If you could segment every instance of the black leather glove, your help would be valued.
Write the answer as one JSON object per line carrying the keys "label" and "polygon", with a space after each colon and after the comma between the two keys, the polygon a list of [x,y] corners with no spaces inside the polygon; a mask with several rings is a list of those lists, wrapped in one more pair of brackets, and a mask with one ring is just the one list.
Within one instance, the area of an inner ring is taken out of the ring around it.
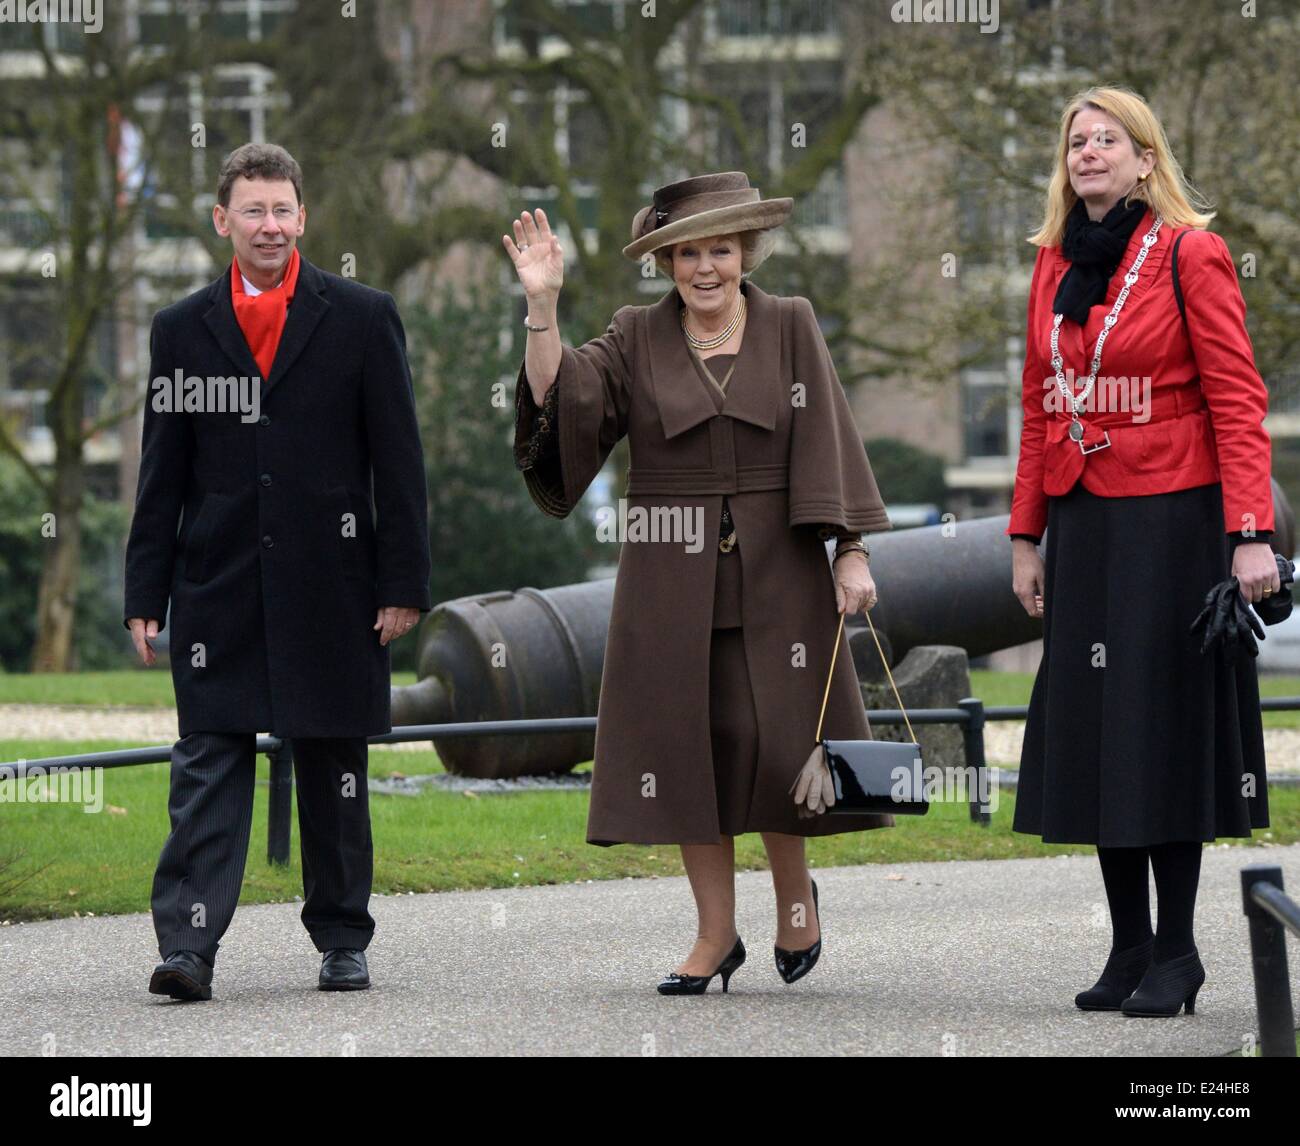
{"label": "black leather glove", "polygon": [[1258,656],[1258,647],[1255,637],[1265,638],[1263,627],[1240,592],[1238,578],[1232,577],[1215,585],[1206,595],[1203,608],[1188,630],[1194,633],[1201,628],[1205,629],[1201,652],[1206,655],[1217,647],[1227,664],[1235,664],[1241,647],[1245,647],[1251,656]]}
{"label": "black leather glove", "polygon": [[1254,611],[1266,625],[1274,625],[1285,619],[1291,614],[1293,602],[1291,590],[1287,587],[1294,582],[1294,563],[1280,554],[1275,554],[1280,580],[1280,591],[1262,599],[1253,605]]}

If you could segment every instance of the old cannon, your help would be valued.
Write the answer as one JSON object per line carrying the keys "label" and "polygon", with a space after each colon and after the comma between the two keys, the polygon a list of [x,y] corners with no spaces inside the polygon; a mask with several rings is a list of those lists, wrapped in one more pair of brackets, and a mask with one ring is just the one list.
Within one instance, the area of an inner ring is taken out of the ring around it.
{"label": "old cannon", "polygon": [[[400,725],[596,715],[614,583],[612,578],[549,589],[488,592],[442,603],[426,618],[421,632],[417,684],[392,689],[392,723]],[[1029,616],[1011,591],[1011,547],[1005,533],[1007,514],[874,535],[870,539],[871,565],[881,598],[870,614],[892,668],[913,648],[936,645],[960,646],[973,658],[1040,638],[1041,622]],[[452,772],[479,777],[504,778],[562,772],[593,756],[594,733],[550,734],[443,739],[434,743],[445,766]],[[877,655],[863,616],[846,620],[846,632],[861,678],[878,678]],[[1294,554],[1294,517],[1284,493],[1274,481],[1275,517],[1274,550]]]}
{"label": "old cannon", "polygon": [[[613,598],[613,577],[545,590],[527,588],[462,597],[438,605],[423,623],[417,667],[418,683],[392,689],[392,724],[398,725],[596,715],[605,644]],[[593,756],[594,733],[548,734],[533,736],[454,738],[434,741],[444,766],[454,773],[492,779],[561,772]]]}

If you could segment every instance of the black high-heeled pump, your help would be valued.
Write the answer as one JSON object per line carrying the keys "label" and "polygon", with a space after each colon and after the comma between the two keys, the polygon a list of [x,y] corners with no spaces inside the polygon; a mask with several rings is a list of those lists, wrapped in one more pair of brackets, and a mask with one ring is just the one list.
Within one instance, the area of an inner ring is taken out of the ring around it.
{"label": "black high-heeled pump", "polygon": [[1185,1004],[1187,1015],[1194,1014],[1195,999],[1206,977],[1197,949],[1189,953],[1168,961],[1151,964],[1134,993],[1123,1001],[1121,1009],[1125,1015],[1147,1017],[1169,1017],[1177,1015]]}
{"label": "black high-heeled pump", "polygon": [[720,974],[722,978],[722,992],[727,993],[729,978],[745,962],[746,952],[742,941],[738,934],[734,947],[712,974],[705,976],[684,975],[676,972],[668,973],[658,985],[658,992],[663,995],[688,995],[705,993],[713,977]]}
{"label": "black high-heeled pump", "polygon": [[819,939],[806,949],[791,951],[774,945],[774,952],[776,967],[782,979],[787,983],[792,983],[807,974],[815,965],[819,958],[822,946],[817,887],[815,880],[811,880],[815,915],[819,930]]}
{"label": "black high-heeled pump", "polygon": [[1117,1011],[1138,986],[1151,963],[1154,946],[1154,938],[1149,938],[1142,943],[1110,955],[1101,976],[1092,988],[1075,996],[1075,1003],[1080,1009],[1091,1010]]}

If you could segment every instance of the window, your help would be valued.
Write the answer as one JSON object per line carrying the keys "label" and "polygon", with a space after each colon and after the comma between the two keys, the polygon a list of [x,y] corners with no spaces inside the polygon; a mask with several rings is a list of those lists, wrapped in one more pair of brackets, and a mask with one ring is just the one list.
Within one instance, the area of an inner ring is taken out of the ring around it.
{"label": "window", "polygon": [[28,205],[15,200],[0,204],[0,246],[10,246],[30,249],[51,242],[54,233],[43,215]]}
{"label": "window", "polygon": [[55,304],[57,294],[50,280],[39,278],[6,278],[0,286],[0,368],[0,389],[25,390],[50,384],[58,361],[59,333],[57,316],[63,312]]}
{"label": "window", "polygon": [[607,35],[615,31],[615,5],[606,0],[551,0],[585,34],[598,36]]}
{"label": "window", "polygon": [[796,202],[793,218],[798,225],[806,227],[842,228],[847,226],[848,211],[846,190],[842,169],[837,166],[829,169],[823,174],[815,188]]}
{"label": "window", "polygon": [[575,176],[590,178],[594,180],[607,154],[607,133],[599,113],[586,97],[572,100],[567,106],[568,168]]}
{"label": "window", "polygon": [[1007,393],[1005,381],[1000,378],[994,383],[969,381],[963,388],[963,427],[965,454],[968,459],[1008,456]]}
{"label": "window", "polygon": [[720,111],[716,113],[717,137],[716,151],[720,170],[745,170],[753,181],[761,183],[768,166],[771,143],[770,135],[772,98],[770,88],[764,87],[730,92],[729,101],[739,122],[739,132],[730,111],[726,114]]}
{"label": "window", "polygon": [[[839,113],[842,107],[839,62],[830,60],[813,67],[800,64],[775,68],[756,79],[753,67],[715,69],[715,90],[734,105],[740,124],[739,135],[731,117],[711,111],[715,137],[714,153],[720,170],[744,170],[766,195],[785,169],[817,144],[820,128]],[[799,200],[796,221],[807,226],[842,227],[848,218],[842,169],[838,162],[823,175],[816,189]],[[803,152],[796,148],[796,125],[800,125],[798,140]]]}
{"label": "window", "polygon": [[[559,17],[575,26],[580,33],[595,37],[608,37],[622,28],[626,15],[623,10],[627,4],[637,3],[641,0],[550,0],[550,5]],[[525,14],[518,0],[504,0],[500,7],[498,16],[500,35],[504,40],[523,40],[554,34],[545,23],[536,20]]]}
{"label": "window", "polygon": [[172,2],[159,3],[146,0],[140,6],[138,15],[139,41],[143,46],[161,48],[177,42],[183,36],[188,16],[182,11],[178,11]]}
{"label": "window", "polygon": [[204,12],[204,22],[219,35],[227,39],[258,41],[268,38],[296,6],[293,0],[218,0],[215,14],[211,16]]}
{"label": "window", "polygon": [[836,29],[834,0],[717,0],[716,7],[717,32],[722,36],[785,36],[835,33]]}
{"label": "window", "polygon": [[186,26],[229,40],[257,42],[272,37],[284,24],[297,8],[297,0],[208,0],[189,9],[179,0],[137,0],[137,16],[140,44],[153,47],[163,47],[176,42]]}
{"label": "window", "polygon": [[0,51],[38,51],[42,29],[42,25],[11,22],[0,22]]}

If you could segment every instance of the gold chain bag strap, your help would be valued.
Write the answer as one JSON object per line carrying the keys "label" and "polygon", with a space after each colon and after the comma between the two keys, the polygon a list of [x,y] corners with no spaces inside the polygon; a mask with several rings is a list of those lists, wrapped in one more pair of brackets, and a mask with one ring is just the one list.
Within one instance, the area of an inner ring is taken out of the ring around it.
{"label": "gold chain bag strap", "polygon": [[911,739],[911,743],[870,740],[823,740],[821,733],[839,646],[843,638],[845,614],[841,613],[817,730],[815,747],[791,787],[800,818],[811,818],[828,812],[843,814],[894,814],[923,815],[930,809],[924,785],[922,754],[868,610],[867,620]]}

